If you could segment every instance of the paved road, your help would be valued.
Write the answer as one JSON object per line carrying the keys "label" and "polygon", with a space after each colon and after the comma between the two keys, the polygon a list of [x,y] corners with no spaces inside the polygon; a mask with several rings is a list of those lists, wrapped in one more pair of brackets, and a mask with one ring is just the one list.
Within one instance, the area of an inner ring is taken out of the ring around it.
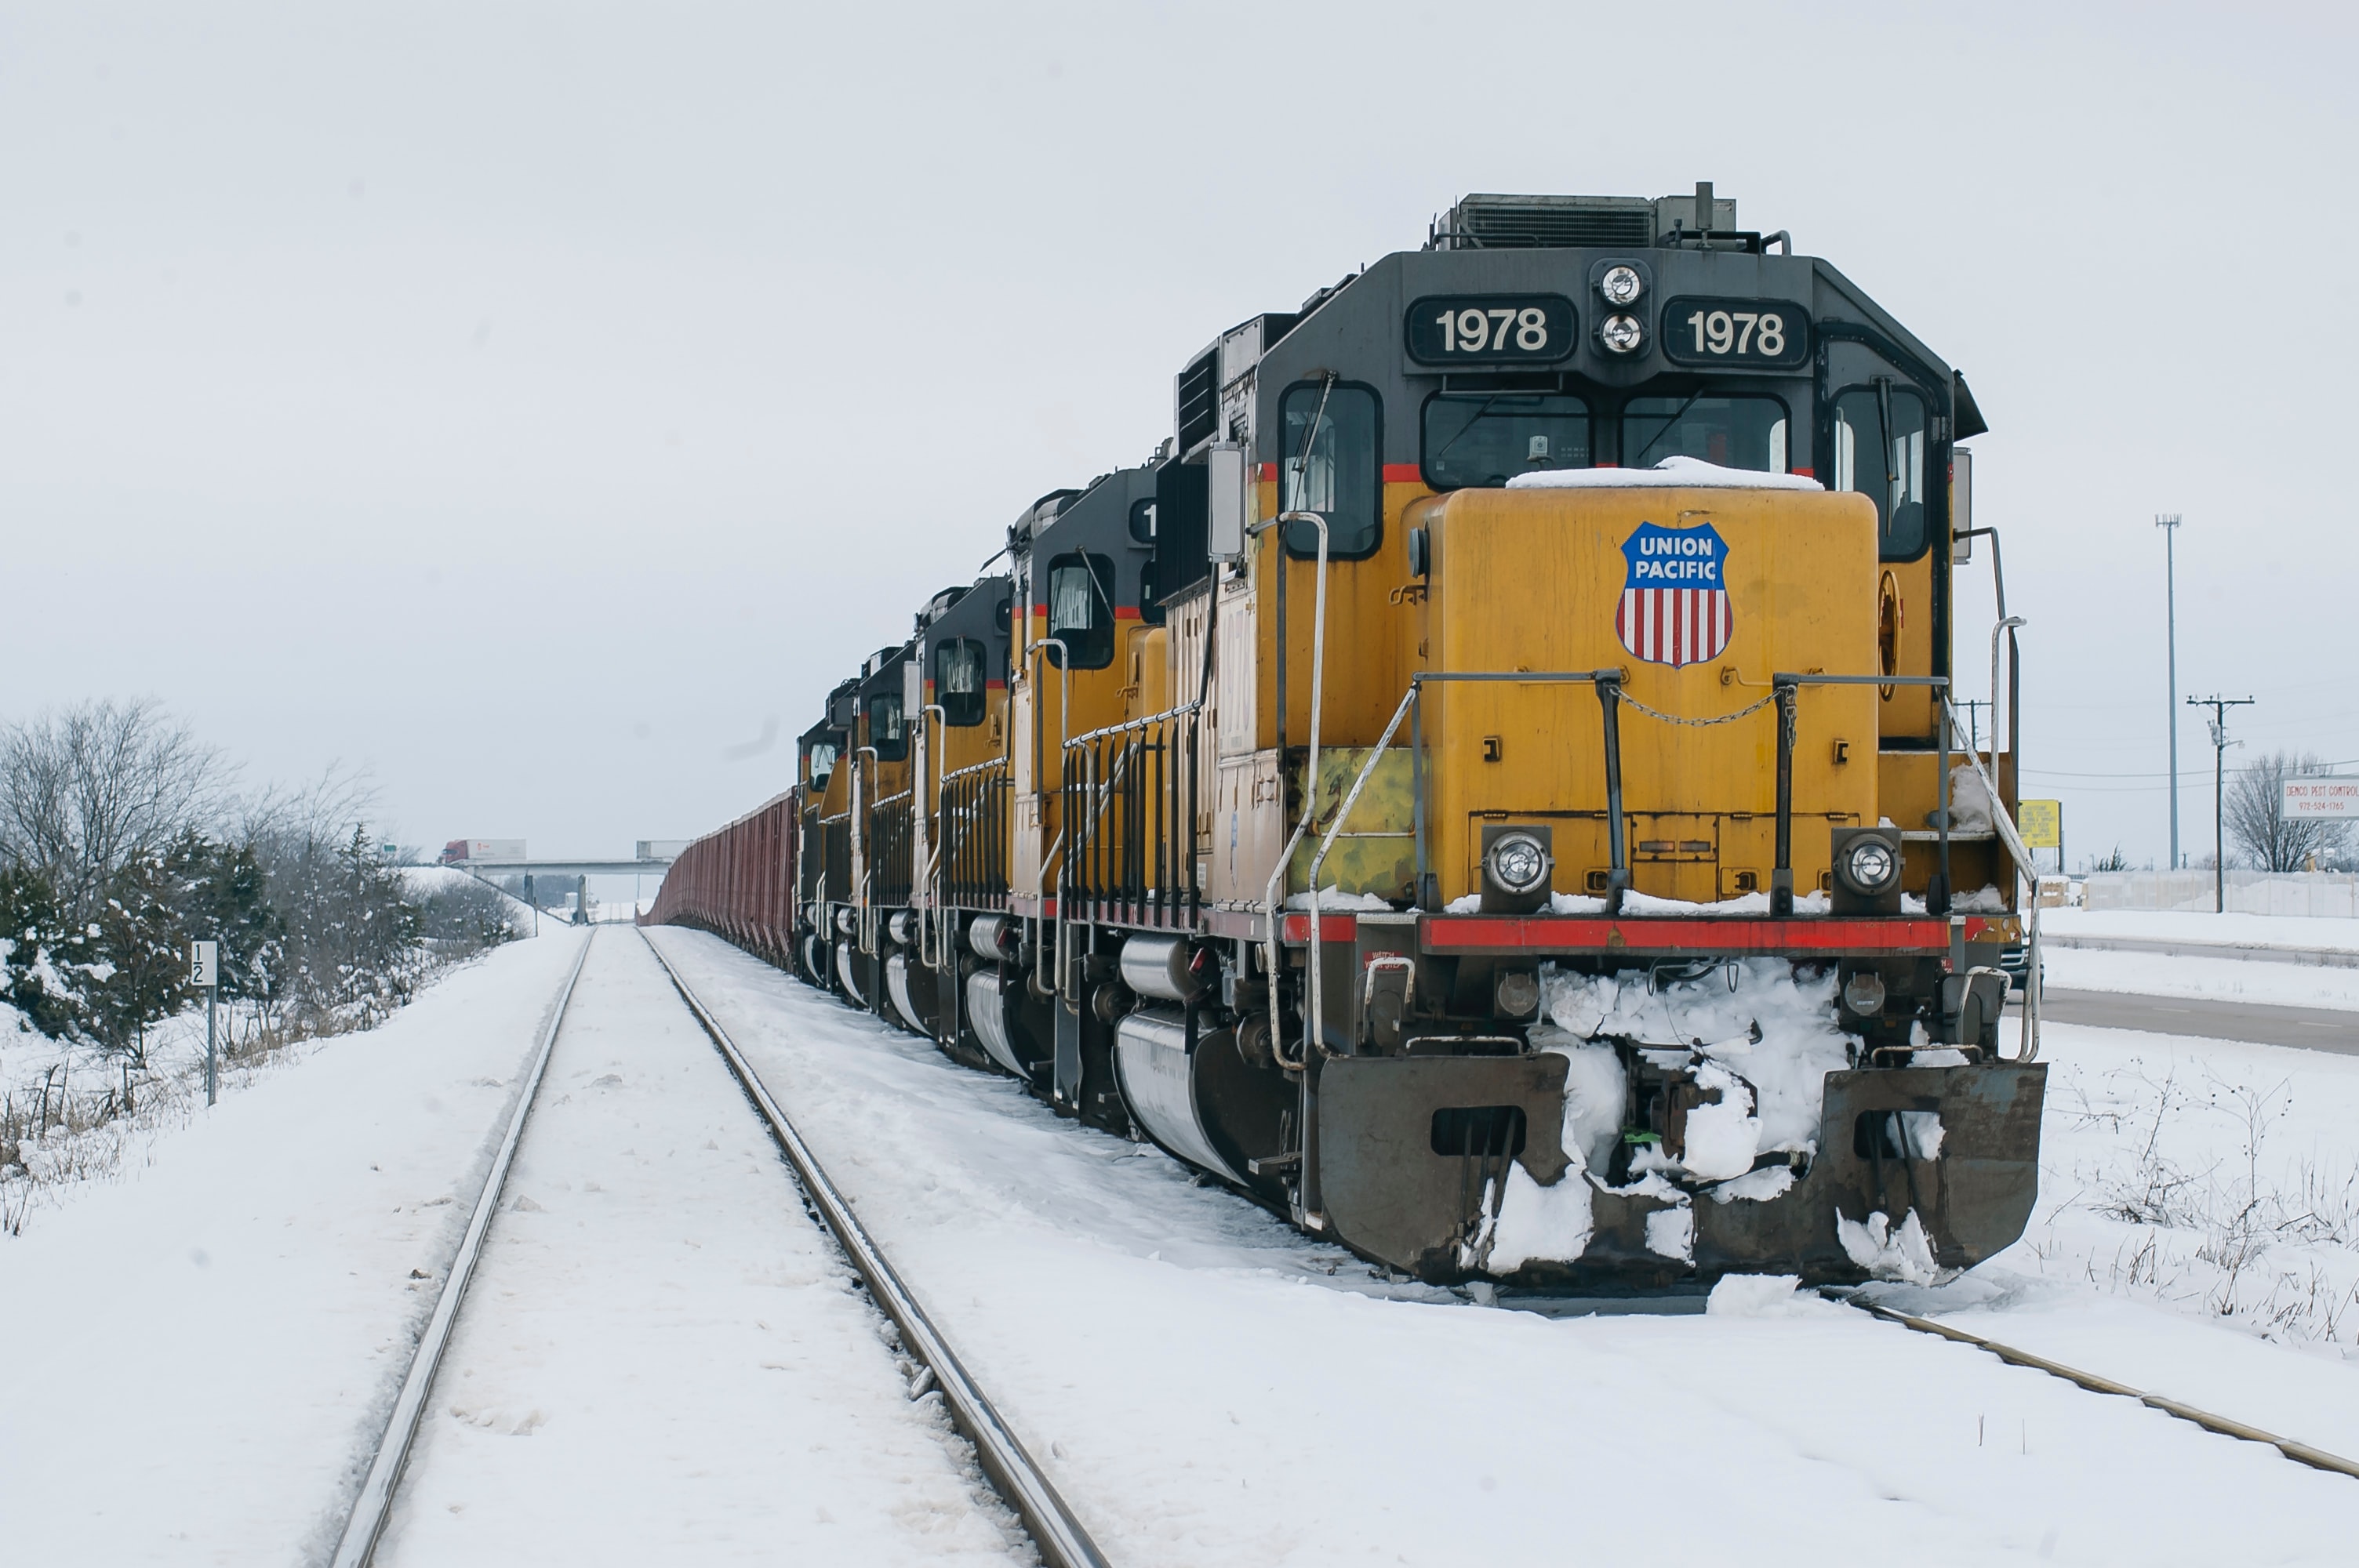
{"label": "paved road", "polygon": [[2309,1048],[2345,1054],[2359,1054],[2359,1011],[2208,1000],[2158,998],[2121,993],[2066,990],[2051,986],[2044,992],[2042,1019],[2062,1023]]}

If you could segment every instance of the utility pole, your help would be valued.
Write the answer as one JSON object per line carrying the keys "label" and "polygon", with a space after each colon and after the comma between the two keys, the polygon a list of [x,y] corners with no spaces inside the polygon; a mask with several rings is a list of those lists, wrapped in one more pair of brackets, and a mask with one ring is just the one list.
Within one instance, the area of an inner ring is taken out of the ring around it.
{"label": "utility pole", "polygon": [[1978,710],[1983,708],[1993,706],[1989,700],[1967,698],[1960,700],[1951,706],[1966,709],[1970,729],[1970,754],[1978,755],[1980,751],[1978,734]]}
{"label": "utility pole", "polygon": [[2224,771],[2224,751],[2228,743],[2224,722],[2225,708],[2252,705],[2254,698],[2230,699],[2215,695],[2209,697],[2188,697],[2188,706],[2212,708],[2213,717],[2209,725],[2211,737],[2215,749],[2215,913],[2224,913],[2223,793]]}
{"label": "utility pole", "polygon": [[2169,722],[2169,868],[2179,870],[2181,861],[2180,826],[2178,720],[2176,712],[2179,703],[2176,683],[2175,605],[2175,534],[2181,522],[2180,514],[2158,514],[2155,524],[2165,531],[2166,543],[2167,627],[2169,697],[2167,714]]}

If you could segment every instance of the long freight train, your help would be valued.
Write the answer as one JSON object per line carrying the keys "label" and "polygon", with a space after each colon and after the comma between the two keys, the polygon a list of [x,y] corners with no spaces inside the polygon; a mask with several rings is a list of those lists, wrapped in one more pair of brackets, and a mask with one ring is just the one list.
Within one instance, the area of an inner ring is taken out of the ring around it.
{"label": "long freight train", "polygon": [[1607,1292],[1682,1289],[1728,1271],[1777,1270],[1827,1281],[1966,1267],[2017,1238],[2034,1199],[2043,1081],[2034,1022],[2003,1031],[2005,953],[2020,954],[2014,760],[2015,621],[1988,629],[2006,734],[1969,753],[1953,707],[1956,583],[1972,558],[1968,438],[1985,428],[1963,379],[1833,267],[1737,222],[1707,184],[1691,200],[1469,195],[1408,251],[1222,333],[1178,373],[1173,432],[1152,459],[1027,506],[982,575],[926,602],[909,637],[859,662],[802,737],[793,786],[680,856],[649,919],[705,927],[1104,1131],[1140,1139],[1374,1260],[1430,1280]]}

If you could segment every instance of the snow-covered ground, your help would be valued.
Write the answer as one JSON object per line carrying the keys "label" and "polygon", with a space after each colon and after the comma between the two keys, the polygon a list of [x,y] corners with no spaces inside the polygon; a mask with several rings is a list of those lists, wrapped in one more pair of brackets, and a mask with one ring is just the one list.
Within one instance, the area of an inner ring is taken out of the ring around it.
{"label": "snow-covered ground", "polygon": [[[1738,1281],[1705,1315],[1550,1318],[1383,1279],[1153,1152],[1060,1121],[1006,1081],[963,1070],[701,934],[654,933],[735,1034],[963,1357],[1118,1563],[1684,1560],[1815,1564],[1874,1541],[1915,1561],[2184,1563],[2345,1562],[2355,1483],[1775,1286]],[[552,1077],[429,1420],[392,1548],[406,1560],[679,1561],[687,1550],[814,1562],[1003,1551],[999,1515],[923,1409],[903,1404],[875,1320],[813,1237],[758,1131],[630,933],[605,932]],[[310,1047],[0,1244],[0,1341],[13,1351],[0,1413],[0,1509],[12,1554],[28,1562],[316,1562],[374,1437],[540,1017],[580,937],[564,932],[458,971],[380,1030]],[[2359,1453],[2359,1366],[2351,1360],[2349,1181],[2359,1152],[2359,1059],[2055,1026],[2042,1201],[2025,1243],[1961,1281],[1895,1302],[2346,1454]]]}
{"label": "snow-covered ground", "polygon": [[[2094,1292],[2266,1336],[2306,1354],[2287,1357],[2299,1379],[2335,1373],[2324,1383],[2348,1403],[2336,1441],[2308,1428],[2310,1439],[2359,1459],[2359,1058],[2329,1053],[2049,1023],[2042,1033],[2050,1072],[2039,1203],[2027,1236],[1981,1272],[2023,1276],[2015,1289],[2027,1310],[2044,1317]],[[2231,1409],[2261,1425],[2269,1422],[2221,1395]]]}
{"label": "snow-covered ground", "polygon": [[7,1347],[6,1385],[0,1392],[0,1511],[12,1559],[27,1563],[292,1563],[322,1555],[431,1302],[511,1090],[579,937],[513,944],[451,974],[380,1028],[302,1046],[210,1110],[150,1130],[108,1179],[70,1185],[16,1238],[0,1237],[0,1345]]}
{"label": "snow-covered ground", "polygon": [[386,1565],[542,1563],[660,1564],[745,1558],[810,1563],[996,1563],[1028,1560],[1029,1548],[931,1398],[913,1404],[877,1314],[823,1232],[803,1211],[790,1175],[739,1089],[635,930],[601,932],[576,991],[432,1398],[377,1562]]}
{"label": "snow-covered ground", "polygon": [[[1156,1153],[1059,1122],[1009,1082],[965,1072],[706,935],[669,929],[654,934],[745,1047],[862,1215],[1112,1556],[1125,1563],[1517,1561],[1534,1559],[1822,1562],[1864,1540],[1897,1543],[1913,1562],[2344,1562],[2354,1485],[2117,1400],[1775,1289],[1749,1305],[1733,1290],[1708,1316],[1563,1319],[1473,1306],[1451,1293],[1382,1283],[1357,1260],[1293,1232]],[[2068,1244],[2091,1247],[2087,1217],[2043,1203],[2032,1245],[2049,1249],[2055,1272],[2034,1251],[1910,1304],[1974,1313],[1986,1332],[2081,1332],[2095,1371],[2134,1357],[2194,1369],[2219,1405],[2321,1444],[2358,1450],[2359,1370],[2189,1315],[2150,1293],[2064,1278]],[[2252,1357],[2271,1368],[2267,1398],[2239,1405]],[[2207,1158],[2223,1130],[2206,1122],[2172,1157]],[[2061,1138],[2051,1152],[2064,1172],[2098,1147]],[[2206,1059],[2247,1073],[2288,1053]],[[2090,1140],[2106,1126],[2059,1096]],[[2127,1064],[2092,1049],[2081,1073]],[[2134,1130],[2114,1140],[2109,1159],[2136,1153]],[[2071,1053],[2081,1033],[2056,1029],[2053,1052]]]}
{"label": "snow-covered ground", "polygon": [[2051,933],[2226,945],[2359,951],[2359,919],[2224,914],[2058,908],[2041,911],[2042,930]]}
{"label": "snow-covered ground", "polygon": [[2047,983],[2059,989],[2120,992],[2151,996],[2245,1000],[2261,1004],[2359,1009],[2359,968],[2324,967],[2201,951],[2200,946],[2359,951],[2359,920],[2256,915],[2059,909],[2041,912],[2043,935],[2076,937],[2189,944],[2190,950],[2174,954],[2043,944]]}
{"label": "snow-covered ground", "polygon": [[[202,1104],[206,1024],[201,1008],[163,1022],[148,1031],[144,1070],[95,1046],[55,1040],[36,1032],[16,1009],[0,1003],[0,1233],[15,1232],[60,1203],[70,1202],[86,1181],[109,1179],[127,1159],[136,1162],[160,1134],[182,1128]],[[245,1065],[223,1058],[222,1088],[233,1093],[253,1079],[297,1061],[310,1047],[299,1044]]]}

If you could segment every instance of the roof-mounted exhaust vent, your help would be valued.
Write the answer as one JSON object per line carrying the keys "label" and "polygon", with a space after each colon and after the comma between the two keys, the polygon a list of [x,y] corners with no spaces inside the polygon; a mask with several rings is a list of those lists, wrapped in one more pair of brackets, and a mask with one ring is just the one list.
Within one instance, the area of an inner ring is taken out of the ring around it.
{"label": "roof-mounted exhaust vent", "polygon": [[1705,233],[1734,234],[1736,215],[1734,200],[1714,199],[1709,182],[1699,185],[1696,195],[1650,199],[1625,197],[1490,194],[1469,194],[1433,224],[1426,248],[1431,250],[1554,248],[1647,248]]}
{"label": "roof-mounted exhaust vent", "polygon": [[1436,222],[1429,237],[1428,250],[1602,247],[1650,247],[1657,234],[1656,203],[1644,198],[1492,194],[1468,194]]}
{"label": "roof-mounted exhaust vent", "polygon": [[1734,200],[1715,199],[1712,181],[1701,181],[1692,195],[1667,196],[1654,201],[1657,240],[1663,244],[1676,246],[1683,242],[1693,243],[1699,236],[1734,238],[1736,231],[1736,208]]}

